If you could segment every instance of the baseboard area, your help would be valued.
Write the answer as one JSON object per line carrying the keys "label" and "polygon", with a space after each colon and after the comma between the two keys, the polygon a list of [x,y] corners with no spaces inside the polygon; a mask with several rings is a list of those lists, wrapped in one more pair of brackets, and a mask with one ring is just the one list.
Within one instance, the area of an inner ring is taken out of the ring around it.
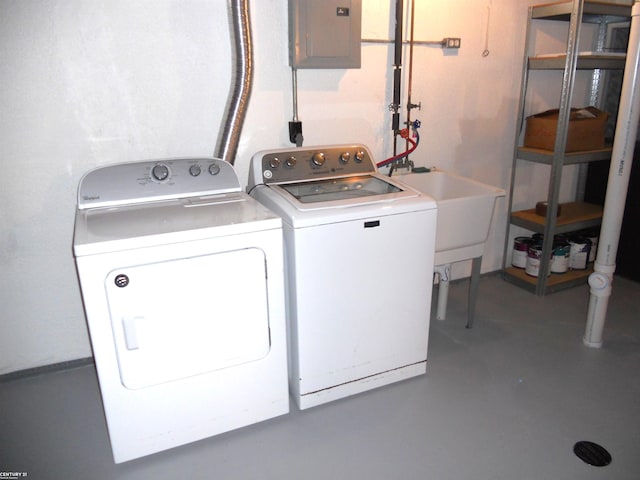
{"label": "baseboard area", "polygon": [[95,364],[93,357],[88,357],[43,366],[26,369],[0,375],[0,384],[31,377],[52,373],[63,371],[86,366]]}

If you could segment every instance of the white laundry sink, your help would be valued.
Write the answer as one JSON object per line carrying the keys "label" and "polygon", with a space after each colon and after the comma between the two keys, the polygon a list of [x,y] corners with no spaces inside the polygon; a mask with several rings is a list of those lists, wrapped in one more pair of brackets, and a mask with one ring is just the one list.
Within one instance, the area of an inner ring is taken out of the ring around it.
{"label": "white laundry sink", "polygon": [[432,170],[426,173],[412,173],[396,177],[402,182],[434,198],[438,206],[436,240],[434,265],[439,282],[436,319],[445,320],[451,264],[464,260],[473,259],[469,294],[467,329],[473,325],[482,257],[485,243],[488,236],[496,198],[506,195],[504,190],[467,178],[443,171]]}
{"label": "white laundry sink", "polygon": [[496,198],[505,195],[505,190],[444,171],[433,171],[426,173],[412,173],[396,177],[400,181],[434,198],[438,206],[435,265],[442,265],[482,256],[484,247],[489,231]]}

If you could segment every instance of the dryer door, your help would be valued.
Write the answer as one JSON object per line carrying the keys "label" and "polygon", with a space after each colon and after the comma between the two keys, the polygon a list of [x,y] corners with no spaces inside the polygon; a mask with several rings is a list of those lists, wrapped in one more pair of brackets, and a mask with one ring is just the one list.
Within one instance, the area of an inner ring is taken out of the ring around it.
{"label": "dryer door", "polygon": [[116,269],[107,276],[105,285],[121,380],[124,386],[131,389],[137,389],[258,360],[266,356],[270,348],[265,255],[258,247]]}

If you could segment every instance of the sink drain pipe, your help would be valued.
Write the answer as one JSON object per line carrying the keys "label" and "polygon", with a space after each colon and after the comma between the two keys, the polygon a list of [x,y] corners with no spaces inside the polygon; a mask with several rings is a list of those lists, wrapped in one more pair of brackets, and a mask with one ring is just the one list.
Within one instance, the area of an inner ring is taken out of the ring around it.
{"label": "sink drain pipe", "polygon": [[613,277],[620,233],[623,218],[640,114],[640,85],[640,0],[636,0],[632,8],[631,26],[621,95],[606,193],[602,222],[594,271],[589,277],[590,295],[586,326],[583,342],[586,346],[597,348],[602,347],[602,338],[609,298],[611,294]]}
{"label": "sink drain pipe", "polygon": [[253,78],[252,41],[250,23],[250,16],[248,0],[232,0],[230,4],[233,33],[232,52],[234,59],[234,68],[232,72],[232,92],[228,101],[225,116],[223,120],[215,156],[233,165],[235,161],[239,139],[242,129],[250,96]]}
{"label": "sink drain pipe", "polygon": [[434,267],[434,272],[438,277],[438,292],[436,316],[437,320],[445,320],[446,316],[447,304],[449,287],[451,275],[451,264],[442,264]]}

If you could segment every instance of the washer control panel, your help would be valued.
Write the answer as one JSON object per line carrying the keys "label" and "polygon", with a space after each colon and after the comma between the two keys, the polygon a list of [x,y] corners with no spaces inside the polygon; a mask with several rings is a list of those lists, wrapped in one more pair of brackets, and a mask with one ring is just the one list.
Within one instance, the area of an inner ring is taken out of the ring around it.
{"label": "washer control panel", "polygon": [[376,168],[369,150],[363,145],[338,145],[306,147],[291,149],[282,149],[258,152],[253,156],[250,174],[249,186],[262,183],[284,183],[354,174],[376,173]]}
{"label": "washer control panel", "polygon": [[139,203],[186,197],[202,196],[241,191],[239,180],[232,166],[223,160],[211,158],[187,158],[125,163],[106,166],[90,171],[81,179],[78,194],[78,209]]}

